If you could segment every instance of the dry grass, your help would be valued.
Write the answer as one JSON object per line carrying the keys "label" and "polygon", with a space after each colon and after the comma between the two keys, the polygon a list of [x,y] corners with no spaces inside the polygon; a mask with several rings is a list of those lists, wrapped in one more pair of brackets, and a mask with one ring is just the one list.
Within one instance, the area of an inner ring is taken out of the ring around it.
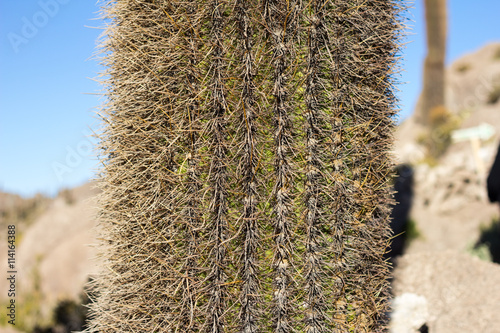
{"label": "dry grass", "polygon": [[383,258],[389,235],[390,173],[392,166],[388,152],[392,139],[395,100],[392,89],[400,25],[397,15],[401,9],[397,1],[274,1],[136,1],[107,2],[102,13],[111,20],[102,43],[108,101],[101,112],[104,126],[101,135],[103,193],[100,200],[101,253],[107,265],[93,286],[99,295],[93,304],[89,332],[293,332],[375,332],[384,330],[388,293],[388,267]]}
{"label": "dry grass", "polygon": [[494,54],[494,60],[500,60],[500,47],[498,48],[497,48]]}

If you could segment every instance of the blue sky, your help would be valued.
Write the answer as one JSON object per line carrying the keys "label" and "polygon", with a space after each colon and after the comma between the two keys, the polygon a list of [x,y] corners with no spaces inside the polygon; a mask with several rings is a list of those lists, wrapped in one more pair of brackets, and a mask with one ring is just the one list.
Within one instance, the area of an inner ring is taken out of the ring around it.
{"label": "blue sky", "polygon": [[[94,140],[87,137],[99,123],[93,114],[103,100],[97,94],[102,88],[93,80],[100,70],[97,60],[92,58],[100,31],[101,22],[97,20],[98,4],[96,0],[1,0],[0,8],[0,190],[30,196],[37,192],[53,195],[61,188],[79,185],[92,178],[98,163],[89,147]],[[455,0],[448,0],[449,20],[449,31],[447,63],[492,41],[500,41],[500,0],[482,0],[478,2]],[[408,13],[412,30],[406,39],[401,66],[404,70],[399,81],[406,83],[398,86],[402,110],[400,116],[402,120],[411,113],[421,88],[421,69],[425,54],[425,32],[423,8],[423,0],[417,0]]]}

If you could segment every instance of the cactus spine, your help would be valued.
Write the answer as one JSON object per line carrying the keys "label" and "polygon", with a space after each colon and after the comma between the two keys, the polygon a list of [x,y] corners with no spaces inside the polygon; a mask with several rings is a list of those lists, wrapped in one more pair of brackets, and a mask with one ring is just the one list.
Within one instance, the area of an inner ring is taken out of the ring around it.
{"label": "cactus spine", "polygon": [[363,1],[298,1],[252,0],[168,1],[125,0],[108,2],[103,11],[111,20],[103,42],[108,102],[102,110],[105,125],[101,134],[103,169],[100,223],[104,269],[95,286],[99,296],[92,305],[93,318],[87,332],[277,332],[382,332],[387,304],[387,263],[382,259],[388,237],[388,206],[392,199],[387,186],[391,164],[388,154],[395,103],[391,89],[399,26],[397,0]]}
{"label": "cactus spine", "polygon": [[289,83],[287,79],[287,70],[291,62],[291,44],[294,40],[293,35],[296,25],[298,4],[294,1],[283,2],[271,0],[266,0],[264,4],[265,8],[265,18],[268,23],[268,31],[271,41],[273,75],[272,79],[273,87],[272,91],[273,131],[274,150],[273,207],[274,238],[275,244],[273,261],[274,281],[274,315],[273,324],[275,333],[282,333],[291,332],[290,313],[290,305],[291,291],[293,282],[290,276],[290,262],[292,253],[291,242],[292,227],[294,223],[292,215],[293,210],[291,193],[293,184],[291,173],[290,153],[291,136],[290,103],[288,99],[289,91]]}
{"label": "cactus spine", "polygon": [[311,2],[307,51],[306,87],[305,88],[306,120],[305,124],[307,157],[305,191],[305,209],[304,213],[306,228],[305,261],[305,284],[306,294],[305,304],[307,308],[305,316],[305,332],[309,333],[324,332],[326,328],[325,317],[325,301],[323,292],[325,280],[324,263],[323,255],[325,243],[321,235],[321,226],[324,222],[322,209],[324,205],[322,196],[324,191],[324,157],[322,153],[327,148],[325,144],[324,120],[323,110],[325,106],[324,93],[321,89],[322,84],[320,76],[324,70],[321,53],[325,46],[326,38],[324,29],[325,1],[321,0]]}
{"label": "cactus spine", "polygon": [[210,234],[210,254],[209,290],[210,298],[207,311],[210,315],[207,319],[208,327],[206,332],[219,333],[224,332],[224,321],[223,314],[225,310],[227,300],[225,286],[227,279],[225,270],[226,262],[227,216],[227,176],[226,167],[228,163],[227,156],[227,148],[225,128],[225,119],[227,112],[226,92],[224,88],[225,70],[223,45],[224,23],[222,15],[223,5],[217,0],[213,0],[210,5],[211,21],[212,52],[210,62],[211,70],[209,74],[212,79],[210,90],[210,102],[209,107],[213,118],[210,122],[209,129],[211,152],[213,156],[210,168],[210,183],[212,191],[212,197],[209,209],[211,214],[208,227]]}

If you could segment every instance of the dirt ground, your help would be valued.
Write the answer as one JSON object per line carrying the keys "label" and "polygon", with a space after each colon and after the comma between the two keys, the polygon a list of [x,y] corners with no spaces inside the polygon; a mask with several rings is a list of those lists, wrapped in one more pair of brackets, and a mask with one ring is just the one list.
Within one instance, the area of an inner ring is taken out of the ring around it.
{"label": "dirt ground", "polygon": [[[470,142],[453,143],[443,157],[433,167],[421,162],[426,152],[416,143],[423,130],[411,117],[400,125],[396,133],[395,155],[400,163],[409,163],[414,167],[415,185],[411,219],[420,235],[410,243],[403,256],[399,258],[394,274],[393,292],[396,297],[409,293],[425,297],[428,307],[427,324],[431,333],[500,333],[500,264],[479,259],[487,259],[488,247],[474,248],[484,231],[499,219],[500,207],[487,201],[486,179],[500,140],[500,102],[488,103],[487,99],[489,91],[500,82],[500,61],[492,56],[500,47],[500,43],[493,43],[476,52],[458,59],[447,71],[448,107],[452,113],[462,116],[460,128],[469,128],[487,123],[495,129],[493,137],[480,142],[479,149],[474,150]],[[467,67],[465,73],[457,69]]]}

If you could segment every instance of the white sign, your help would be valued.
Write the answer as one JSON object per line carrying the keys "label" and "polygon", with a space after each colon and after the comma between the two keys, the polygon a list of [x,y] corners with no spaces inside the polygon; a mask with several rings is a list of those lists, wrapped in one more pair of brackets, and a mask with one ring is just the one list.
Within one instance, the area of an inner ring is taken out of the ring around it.
{"label": "white sign", "polygon": [[464,129],[456,130],[452,132],[452,138],[453,142],[457,142],[466,141],[474,139],[487,140],[492,137],[496,133],[495,129],[492,125],[485,123],[481,124],[481,125],[474,127]]}

